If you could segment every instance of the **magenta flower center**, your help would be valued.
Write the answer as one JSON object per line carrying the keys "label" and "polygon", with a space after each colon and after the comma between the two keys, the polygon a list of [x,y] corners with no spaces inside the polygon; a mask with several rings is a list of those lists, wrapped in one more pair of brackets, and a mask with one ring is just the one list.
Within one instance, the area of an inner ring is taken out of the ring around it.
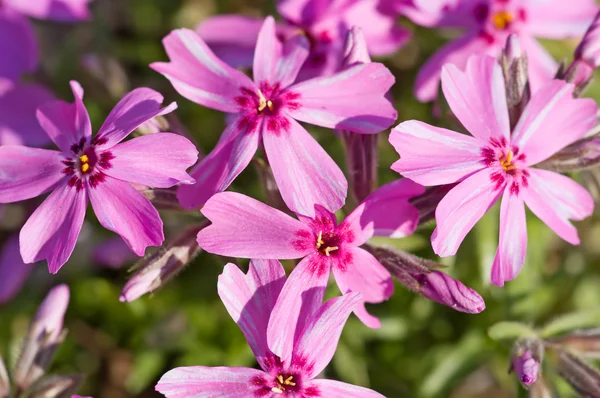
{"label": "magenta flower center", "polygon": [[275,378],[275,382],[276,386],[271,388],[272,392],[280,394],[286,394],[289,392],[294,393],[299,392],[299,386],[296,382],[295,376],[287,373],[282,373]]}
{"label": "magenta flower center", "polygon": [[63,171],[64,174],[71,177],[68,182],[69,186],[74,187],[78,190],[82,189],[87,185],[93,188],[105,180],[105,175],[103,171],[112,168],[111,161],[114,157],[111,152],[107,151],[97,152],[94,143],[88,145],[85,138],[82,138],[78,144],[74,144],[71,148],[72,154],[68,154],[62,162],[66,167]]}
{"label": "magenta flower center", "polygon": [[511,192],[517,194],[522,186],[527,186],[529,174],[526,168],[525,162],[526,158],[525,154],[520,152],[518,146],[510,145],[506,139],[503,137],[499,139],[494,138],[490,139],[490,146],[482,148],[481,153],[482,158],[481,163],[497,170],[490,175],[492,180],[496,185],[496,189],[502,189],[507,183],[511,183]]}
{"label": "magenta flower center", "polygon": [[519,25],[525,22],[527,18],[527,11],[522,7],[511,6],[511,0],[493,0],[487,2],[478,4],[474,7],[473,12],[475,19],[481,23],[482,34],[493,43],[499,33],[502,39],[505,34],[518,31]]}
{"label": "magenta flower center", "polygon": [[319,231],[316,242],[315,246],[320,254],[328,257],[332,255],[332,253],[337,252],[340,248],[341,243],[342,239],[340,237],[335,231],[327,232]]}

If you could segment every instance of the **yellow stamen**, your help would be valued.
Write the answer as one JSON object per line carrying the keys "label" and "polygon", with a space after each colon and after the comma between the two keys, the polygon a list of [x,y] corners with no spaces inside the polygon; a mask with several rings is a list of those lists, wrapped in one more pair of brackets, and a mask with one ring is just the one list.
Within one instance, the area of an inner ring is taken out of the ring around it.
{"label": "yellow stamen", "polygon": [[285,391],[277,387],[273,387],[271,390],[272,392],[281,394]]}
{"label": "yellow stamen", "polygon": [[84,174],[85,173],[89,170],[90,167],[88,163],[83,163],[81,166],[81,170]]}
{"label": "yellow stamen", "polygon": [[318,249],[325,243],[322,238],[322,231],[320,231],[317,238],[316,247]]}
{"label": "yellow stamen", "polygon": [[278,380],[280,384],[284,384],[283,376],[282,375],[278,375],[277,380]]}
{"label": "yellow stamen", "polygon": [[83,156],[82,154],[79,158],[81,162],[86,163],[89,161],[89,157],[88,156],[84,154]]}
{"label": "yellow stamen", "polygon": [[270,111],[273,111],[273,104],[271,100],[268,100],[266,103],[268,108],[269,108]]}
{"label": "yellow stamen", "polygon": [[339,249],[339,247],[335,246],[330,246],[332,247],[327,247],[325,248],[325,252],[326,256],[330,256],[330,252],[335,251]]}
{"label": "yellow stamen", "polygon": [[293,380],[293,376],[289,376],[284,382],[283,384],[292,386],[296,386],[296,383],[291,380]]}
{"label": "yellow stamen", "polygon": [[[260,90],[256,90],[258,91],[259,99],[259,104],[258,111],[261,112],[268,106],[268,103],[264,96]],[[271,102],[270,100],[269,103]]]}
{"label": "yellow stamen", "polygon": [[514,155],[512,151],[509,151],[506,155],[506,156],[502,155],[499,159],[500,163],[505,171],[508,171],[516,169],[516,168],[517,167],[512,164],[513,157]]}
{"label": "yellow stamen", "polygon": [[508,26],[514,19],[513,15],[510,12],[506,11],[496,12],[492,17],[492,22],[495,27],[500,30],[505,30]]}

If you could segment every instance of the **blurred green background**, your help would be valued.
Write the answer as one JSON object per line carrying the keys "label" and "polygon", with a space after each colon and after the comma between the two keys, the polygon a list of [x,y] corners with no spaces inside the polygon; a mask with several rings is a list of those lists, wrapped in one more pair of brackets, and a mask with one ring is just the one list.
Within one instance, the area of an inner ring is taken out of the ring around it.
{"label": "blurred green background", "polygon": [[[498,209],[491,210],[467,237],[456,257],[444,259],[448,272],[482,294],[488,307],[481,315],[467,315],[426,300],[398,286],[390,302],[368,308],[383,320],[383,328],[370,331],[352,315],[345,329],[335,356],[325,376],[372,388],[389,397],[437,397],[476,398],[514,397],[524,393],[514,376],[507,374],[511,346],[492,341],[486,330],[497,321],[510,320],[539,325],[561,314],[576,311],[598,311],[600,300],[600,270],[597,265],[600,254],[600,224],[592,218],[578,224],[582,245],[574,248],[560,239],[529,212],[528,216],[529,242],[527,259],[520,277],[503,288],[488,285],[488,275],[498,241]],[[70,334],[55,359],[53,370],[60,373],[82,372],[88,376],[79,393],[99,398],[158,397],[153,385],[166,370],[185,365],[227,366],[256,366],[254,358],[236,324],[230,318],[217,295],[216,282],[226,260],[203,252],[182,274],[165,287],[128,305],[118,302],[119,293],[129,276],[127,269],[113,270],[94,265],[89,254],[94,244],[111,235],[99,227],[89,211],[87,225],[73,257],[57,276],[48,275],[45,264],[39,264],[22,293],[14,300],[0,308],[0,354],[12,359],[36,308],[50,286],[65,282],[71,287],[72,298],[65,321]],[[167,101],[175,100],[180,104],[176,114],[196,140],[200,150],[206,153],[214,146],[224,126],[223,114],[196,105],[178,96],[165,78],[148,68],[148,63],[167,59],[160,40],[173,28],[192,27],[214,13],[241,13],[258,16],[274,12],[273,1],[212,0],[94,0],[94,21],[74,26],[35,22],[43,53],[41,70],[31,78],[52,87],[59,97],[72,101],[67,81],[77,79],[87,91],[85,100],[96,130],[123,93],[135,87],[148,86],[163,92]],[[414,33],[414,39],[395,56],[384,60],[398,79],[393,91],[399,114],[398,121],[417,119],[440,125],[433,117],[431,105],[420,104],[412,96],[412,82],[422,62],[452,35],[442,32],[428,31],[403,21]],[[409,238],[384,242],[437,261],[428,242],[433,226],[428,226]],[[389,167],[398,157],[387,141],[388,131],[380,134],[380,183],[399,178]],[[342,167],[344,156],[342,143],[333,132],[308,128]],[[256,170],[250,166],[231,188],[264,200]],[[163,212],[168,238],[194,219],[188,215]],[[577,42],[543,42],[557,59],[569,57]],[[576,396],[547,368],[544,373],[557,385],[562,397]],[[593,85],[585,94],[600,99],[600,85]],[[17,221],[3,227],[3,235],[19,226]],[[330,295],[339,294],[333,285]]]}

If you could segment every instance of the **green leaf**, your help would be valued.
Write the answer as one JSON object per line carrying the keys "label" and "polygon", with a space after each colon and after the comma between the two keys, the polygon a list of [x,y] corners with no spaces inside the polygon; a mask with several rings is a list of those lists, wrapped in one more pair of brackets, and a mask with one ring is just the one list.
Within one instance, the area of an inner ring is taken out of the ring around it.
{"label": "green leaf", "polygon": [[596,310],[584,311],[572,313],[558,317],[547,323],[541,332],[541,336],[545,338],[574,330],[583,328],[596,327],[600,326],[600,311]]}
{"label": "green leaf", "polygon": [[488,329],[488,335],[491,339],[495,340],[518,339],[524,337],[535,335],[536,333],[533,329],[528,326],[524,324],[519,322],[503,321],[495,324]]}

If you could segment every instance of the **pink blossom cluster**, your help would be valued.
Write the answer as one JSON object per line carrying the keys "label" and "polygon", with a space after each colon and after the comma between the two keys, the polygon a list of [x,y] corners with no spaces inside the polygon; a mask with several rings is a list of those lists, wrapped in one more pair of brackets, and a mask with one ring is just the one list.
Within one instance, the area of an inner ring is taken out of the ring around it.
{"label": "pink blossom cluster", "polygon": [[[201,250],[221,256],[251,259],[247,274],[229,262],[216,284],[221,301],[244,334],[261,369],[198,366],[173,369],[162,377],[155,389],[168,397],[382,397],[372,390],[318,377],[332,358],[345,322],[353,312],[366,327],[379,328],[382,321],[367,310],[393,296],[395,279],[430,299],[466,313],[480,313],[486,306],[478,293],[412,255],[382,251],[370,239],[376,236],[398,239],[415,233],[429,210],[437,225],[430,238],[433,251],[440,257],[455,256],[466,234],[500,200],[499,243],[488,280],[499,287],[517,277],[526,261],[527,243],[526,207],[564,240],[576,246],[581,241],[572,222],[591,216],[595,205],[591,194],[571,177],[543,167],[561,151],[584,140],[598,122],[598,104],[578,96],[598,63],[597,7],[593,0],[281,0],[277,2],[278,19],[223,15],[206,19],[195,30],[175,29],[162,40],[169,61],[152,63],[149,67],[165,77],[182,97],[196,104],[225,113],[226,126],[212,152],[200,158],[194,143],[177,129],[167,132],[158,121],[178,109],[175,101],[163,107],[163,95],[151,88],[135,88],[119,101],[94,134],[80,83],[71,81],[72,103],[58,99],[45,87],[21,80],[21,75],[35,71],[38,63],[37,41],[27,16],[70,23],[91,18],[88,0],[0,1],[0,52],[7,57],[0,64],[0,204],[28,202],[28,217],[18,234],[7,240],[0,256],[0,301],[10,300],[23,285],[33,263],[45,260],[52,275],[68,262],[78,244],[89,202],[99,223],[123,239],[104,243],[102,257],[115,264],[149,254],[148,248],[162,246],[164,251],[146,258],[149,266],[133,276],[122,291],[121,301],[132,301],[164,284]],[[388,140],[400,157],[391,167],[399,178],[376,188],[377,137],[396,124],[398,115],[390,93],[396,78],[387,66],[370,58],[390,56],[411,39],[411,34],[395,22],[399,14],[426,28],[459,28],[463,35],[438,50],[422,67],[415,81],[415,97],[424,102],[443,96],[457,124],[456,131],[408,119],[393,127]],[[279,203],[266,204],[245,194],[226,190],[257,158],[264,165]],[[165,241],[159,194],[172,193],[170,202],[188,215],[201,213],[204,222],[188,230],[175,242]],[[535,37],[557,39],[584,35],[570,68],[559,68]],[[310,132],[308,125],[331,130],[344,140],[351,173],[348,177]],[[529,356],[519,371],[530,383],[536,379],[538,364]],[[55,319],[56,332],[61,331],[64,308],[41,308]],[[322,302],[332,273],[341,296]],[[298,260],[288,277],[280,260]],[[355,201],[347,200],[349,185]]]}

